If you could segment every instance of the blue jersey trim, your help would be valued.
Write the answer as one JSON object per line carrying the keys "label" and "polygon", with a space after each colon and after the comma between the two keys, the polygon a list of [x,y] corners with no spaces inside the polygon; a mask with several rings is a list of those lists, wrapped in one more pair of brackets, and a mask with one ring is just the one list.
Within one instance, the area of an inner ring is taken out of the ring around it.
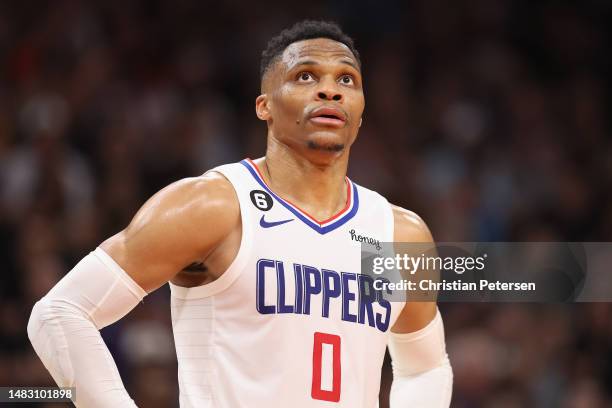
{"label": "blue jersey trim", "polygon": [[323,227],[307,218],[292,206],[270,190],[263,180],[261,180],[258,174],[246,160],[242,160],[240,163],[247,168],[247,169],[260,186],[270,194],[282,205],[304,223],[322,235],[332,231],[343,225],[355,216],[358,210],[359,204],[358,190],[355,184],[349,180],[352,189],[353,199],[353,206],[348,212],[330,224]]}

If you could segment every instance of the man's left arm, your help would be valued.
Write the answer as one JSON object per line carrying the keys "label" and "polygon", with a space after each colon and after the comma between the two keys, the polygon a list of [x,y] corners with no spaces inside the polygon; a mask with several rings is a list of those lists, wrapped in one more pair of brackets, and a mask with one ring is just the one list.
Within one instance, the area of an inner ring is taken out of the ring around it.
{"label": "man's left arm", "polygon": [[[390,396],[390,408],[417,407],[449,407],[452,391],[453,374],[446,351],[443,322],[435,301],[407,302],[391,330],[388,346],[392,360],[393,380]],[[394,242],[434,243],[428,228],[421,218],[415,214],[399,207],[393,206],[395,229]]]}

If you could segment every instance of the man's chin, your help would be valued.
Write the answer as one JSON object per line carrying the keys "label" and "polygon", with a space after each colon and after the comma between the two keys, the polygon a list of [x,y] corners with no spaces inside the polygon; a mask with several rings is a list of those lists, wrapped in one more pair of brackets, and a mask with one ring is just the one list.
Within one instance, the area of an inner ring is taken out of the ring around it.
{"label": "man's chin", "polygon": [[312,141],[308,141],[307,145],[310,150],[317,151],[335,153],[343,151],[345,146],[344,144],[329,142],[322,143],[310,140]]}
{"label": "man's chin", "polygon": [[313,135],[307,140],[307,146],[309,150],[315,151],[335,153],[342,152],[345,148],[346,144],[342,137],[336,134],[326,134],[324,135],[319,134]]}

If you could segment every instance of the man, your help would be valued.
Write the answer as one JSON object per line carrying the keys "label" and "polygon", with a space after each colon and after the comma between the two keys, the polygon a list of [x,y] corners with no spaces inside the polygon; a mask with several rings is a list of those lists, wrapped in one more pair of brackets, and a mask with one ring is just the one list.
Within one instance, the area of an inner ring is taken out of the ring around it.
{"label": "man", "polygon": [[198,177],[181,180],[161,190],[143,205],[127,228],[107,240],[86,257],[34,306],[27,331],[36,351],[58,385],[77,387],[77,407],[135,407],[125,390],[111,356],[97,330],[122,318],[147,295],[170,280],[174,337],[177,349],[181,407],[376,407],[378,399],[382,361],[388,343],[393,362],[392,407],[434,407],[449,406],[453,375],[445,351],[443,326],[435,302],[409,303],[391,302],[362,288],[372,282],[360,274],[360,242],[352,239],[356,234],[381,241],[432,242],[431,234],[422,220],[411,212],[389,204],[383,197],[352,182],[346,176],[350,148],[361,124],[364,105],[360,59],[351,39],[332,23],[304,21],[274,37],[262,55],[261,84],[262,94],[256,98],[256,114],[269,125],[266,157],[218,167]]}

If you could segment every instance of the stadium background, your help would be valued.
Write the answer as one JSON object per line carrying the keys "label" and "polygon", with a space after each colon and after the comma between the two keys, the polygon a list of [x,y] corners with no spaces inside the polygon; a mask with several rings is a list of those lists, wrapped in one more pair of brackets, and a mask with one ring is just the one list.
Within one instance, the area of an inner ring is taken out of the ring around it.
{"label": "stadium background", "polygon": [[[610,95],[612,2],[601,0],[536,2],[524,0],[420,1],[240,2],[114,0],[91,2],[74,0],[44,1],[2,1],[0,8],[0,385],[51,385],[51,380],[29,345],[25,330],[31,306],[72,266],[103,239],[125,227],[137,208],[154,192],[178,178],[196,175],[217,164],[263,155],[266,136],[265,125],[254,116],[254,99],[258,92],[258,57],[270,36],[299,19],[312,16],[336,20],[353,36],[364,61],[366,108],[362,130],[352,153],[350,176],[359,183],[379,191],[395,203],[416,211],[428,222],[437,241],[611,241],[612,232],[612,144],[610,136]],[[455,374],[453,407],[612,407],[612,307],[602,303],[570,305],[483,304],[443,304],[448,348]],[[123,320],[102,332],[116,359],[129,392],[141,407],[177,407],[177,370],[170,328],[169,289],[163,286]],[[385,365],[383,388],[390,386],[390,369]]]}

